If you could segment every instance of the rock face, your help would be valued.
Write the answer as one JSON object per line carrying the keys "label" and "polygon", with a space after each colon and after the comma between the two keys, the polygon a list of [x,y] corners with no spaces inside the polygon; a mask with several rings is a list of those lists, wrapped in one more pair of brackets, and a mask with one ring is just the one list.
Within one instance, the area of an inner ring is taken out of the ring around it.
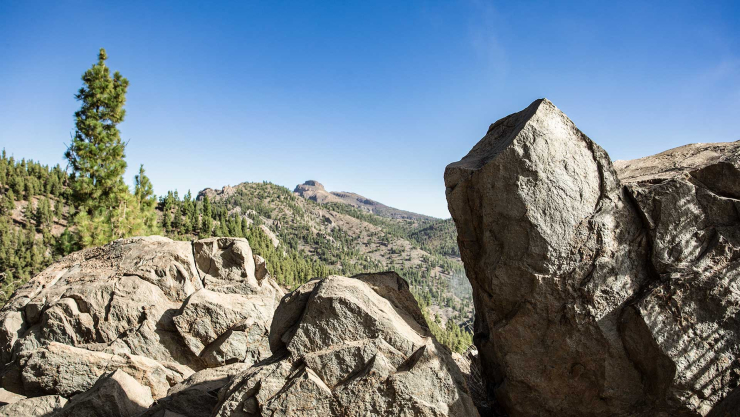
{"label": "rock face", "polygon": [[16,292],[0,313],[0,345],[2,385],[7,390],[29,396],[56,394],[69,398],[92,388],[101,377],[119,369],[148,390],[155,400],[168,395],[169,388],[181,382],[198,370],[228,363],[242,362],[249,365],[270,355],[267,332],[270,327],[273,313],[283,293],[266,271],[263,260],[253,255],[246,239],[216,238],[190,242],[176,242],[166,238],[153,236],[118,240],[103,247],[84,250],[70,255],[55,263]]}
{"label": "rock face", "polygon": [[273,247],[277,248],[278,247],[280,242],[278,238],[268,227],[264,225],[259,226],[262,231],[270,240],[273,246]]}
{"label": "rock face", "polygon": [[468,394],[464,379],[448,352],[432,340],[420,310],[409,290],[407,283],[394,273],[364,275],[348,278],[335,276],[307,283],[285,297],[275,313],[270,334],[270,345],[274,353],[273,357],[236,376],[219,394],[222,400],[214,413],[218,416],[294,415],[326,417],[330,416],[405,415],[428,416],[474,416],[478,414]]}
{"label": "rock face", "polygon": [[613,165],[608,156],[547,99],[536,101],[526,109],[493,123],[485,136],[461,161],[450,164],[445,171],[448,204],[458,231],[458,243],[473,290],[476,309],[475,340],[487,389],[501,410],[513,416],[542,415],[706,415],[721,402],[726,409],[740,378],[740,183],[740,143],[686,146],[648,158]]}

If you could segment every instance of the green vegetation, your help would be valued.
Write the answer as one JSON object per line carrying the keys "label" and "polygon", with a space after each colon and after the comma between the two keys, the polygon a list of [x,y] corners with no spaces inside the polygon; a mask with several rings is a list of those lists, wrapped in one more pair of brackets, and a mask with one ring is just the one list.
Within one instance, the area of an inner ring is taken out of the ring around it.
{"label": "green vegetation", "polygon": [[82,75],[84,85],[74,97],[82,103],[80,110],[75,113],[76,129],[73,141],[65,154],[72,172],[69,179],[72,201],[79,210],[73,220],[76,240],[81,247],[98,246],[123,237],[158,233],[154,208],[152,188],[142,166],[137,177],[136,196],[132,194],[122,178],[127,166],[125,159],[125,145],[122,141],[117,125],[124,120],[125,114],[123,107],[129,82],[116,71],[111,78],[109,69],[105,63],[107,56],[105,50],[101,48],[98,62]]}
{"label": "green vegetation", "polygon": [[65,212],[65,201],[69,191],[63,186],[68,180],[68,174],[58,166],[51,168],[32,161],[23,160],[17,161],[3,150],[0,159],[0,281],[0,304],[4,304],[15,289],[44,268],[54,259],[70,252],[74,246],[69,244],[70,232],[65,226],[68,216]]}
{"label": "green vegetation", "polygon": [[126,149],[117,126],[125,117],[124,103],[129,82],[116,71],[111,77],[109,68],[105,64],[108,55],[101,48],[98,62],[82,75],[83,86],[74,97],[81,102],[81,107],[75,114],[76,128],[72,143],[65,153],[72,174],[58,166],[51,168],[28,160],[17,161],[3,150],[0,162],[0,304],[4,304],[13,291],[57,258],[84,247],[103,245],[115,239],[136,235],[155,234],[160,232],[151,183],[140,166],[133,195],[122,179],[127,165],[124,159]]}
{"label": "green vegetation", "polygon": [[432,318],[429,314],[429,305],[424,303],[423,301],[419,301],[423,315],[429,326],[431,332],[440,343],[448,347],[453,351],[462,354],[473,344],[472,337],[472,333],[460,326],[456,324],[451,320],[447,320],[446,324],[442,327],[441,318],[437,315]]}

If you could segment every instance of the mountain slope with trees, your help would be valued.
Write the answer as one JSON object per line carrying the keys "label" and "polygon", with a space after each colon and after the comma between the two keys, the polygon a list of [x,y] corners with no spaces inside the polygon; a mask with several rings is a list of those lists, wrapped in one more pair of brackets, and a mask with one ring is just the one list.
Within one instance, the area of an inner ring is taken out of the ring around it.
{"label": "mountain slope with trees", "polygon": [[[165,230],[170,236],[181,237],[198,234],[201,238],[209,234],[204,228],[193,230],[192,226],[181,227],[183,222],[190,226],[198,221],[197,206],[202,205],[212,213],[206,224],[213,222],[211,234],[225,236],[242,225],[264,227],[281,241],[280,246],[276,252],[317,261],[329,268],[331,272],[344,275],[387,270],[394,270],[409,281],[418,299],[431,306],[433,312],[439,314],[442,325],[450,318],[459,323],[467,321],[472,313],[471,290],[464,275],[464,270],[456,248],[456,232],[451,221],[418,215],[412,219],[385,217],[351,205],[338,202],[319,203],[290,192],[287,188],[266,182],[260,183],[243,183],[233,187],[226,186],[220,190],[206,189],[200,192],[195,203],[187,203],[188,195],[182,203],[174,192],[163,198],[164,218],[169,219],[182,214],[185,206],[196,204],[196,214],[189,219],[181,218],[179,227],[165,224]],[[275,265],[278,281],[290,288],[314,277],[298,275],[289,269],[281,277],[279,265]]]}

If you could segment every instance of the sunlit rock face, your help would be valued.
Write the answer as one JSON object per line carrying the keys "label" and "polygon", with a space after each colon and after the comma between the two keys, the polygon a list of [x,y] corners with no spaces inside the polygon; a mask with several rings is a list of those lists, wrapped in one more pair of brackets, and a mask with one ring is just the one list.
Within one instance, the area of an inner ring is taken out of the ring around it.
{"label": "sunlit rock face", "polygon": [[157,235],[117,240],[107,245],[74,253],[53,264],[16,292],[0,313],[0,344],[2,387],[10,391],[29,396],[60,395],[68,399],[92,388],[99,379],[120,368],[150,392],[154,400],[165,397],[172,386],[182,382],[196,371],[233,363],[251,364],[270,356],[268,334],[273,314],[283,294],[276,282],[264,271],[264,259],[253,255],[246,239],[216,238],[181,243]]}
{"label": "sunlit rock face", "polygon": [[512,415],[653,415],[663,412],[672,415],[706,415],[716,406],[727,407],[740,376],[740,285],[737,280],[740,243],[740,197],[739,144],[691,145],[639,160],[612,164],[606,152],[588,138],[553,104],[545,99],[535,101],[526,109],[493,123],[485,136],[461,161],[450,164],[445,171],[448,205],[456,225],[462,257],[473,288],[476,311],[475,338],[488,391],[502,411]]}

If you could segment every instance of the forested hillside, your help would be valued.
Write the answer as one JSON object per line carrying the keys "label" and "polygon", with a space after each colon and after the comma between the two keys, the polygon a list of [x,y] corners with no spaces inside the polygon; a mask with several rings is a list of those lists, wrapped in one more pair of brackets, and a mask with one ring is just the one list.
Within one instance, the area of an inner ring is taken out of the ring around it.
{"label": "forested hillside", "polygon": [[72,249],[70,232],[67,228],[67,220],[75,214],[69,212],[69,207],[65,202],[69,194],[67,186],[68,176],[67,172],[58,166],[50,167],[26,159],[16,160],[3,150],[0,160],[0,304],[3,304],[16,288],[45,267],[54,259],[69,253]]}
{"label": "forested hillside", "polygon": [[[350,275],[366,272],[393,270],[408,280],[419,300],[430,307],[431,313],[440,315],[439,322],[445,324],[448,318],[457,323],[469,322],[472,311],[472,297],[456,247],[456,233],[451,221],[431,218],[401,219],[382,217],[349,205],[335,202],[322,204],[299,197],[288,189],[268,182],[258,183],[244,183],[217,191],[210,189],[203,190],[194,201],[190,192],[181,199],[175,191],[162,198],[163,224],[166,233],[173,238],[188,239],[194,236],[237,236],[240,231],[264,253],[278,282],[289,287],[294,287],[324,273]],[[260,237],[266,232],[273,235],[281,242],[275,248],[268,239]]]}

